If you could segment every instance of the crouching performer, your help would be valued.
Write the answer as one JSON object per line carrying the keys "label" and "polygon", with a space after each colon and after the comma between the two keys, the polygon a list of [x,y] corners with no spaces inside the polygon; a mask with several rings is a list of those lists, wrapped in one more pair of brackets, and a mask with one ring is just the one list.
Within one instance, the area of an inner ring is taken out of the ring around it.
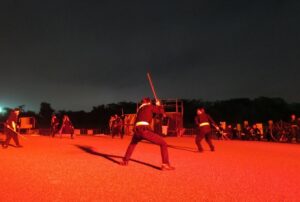
{"label": "crouching performer", "polygon": [[165,171],[166,170],[174,170],[175,168],[171,166],[169,161],[167,144],[162,137],[152,131],[150,127],[150,124],[152,120],[153,114],[163,114],[164,112],[163,108],[161,106],[159,101],[156,102],[156,105],[152,105],[150,98],[144,98],[141,105],[138,110],[137,115],[135,122],[135,125],[134,134],[132,138],[131,142],[128,147],[124,158],[122,162],[120,162],[120,165],[127,166],[131,156],[137,144],[142,140],[147,140],[151,142],[160,146],[161,151],[162,163],[161,170]]}

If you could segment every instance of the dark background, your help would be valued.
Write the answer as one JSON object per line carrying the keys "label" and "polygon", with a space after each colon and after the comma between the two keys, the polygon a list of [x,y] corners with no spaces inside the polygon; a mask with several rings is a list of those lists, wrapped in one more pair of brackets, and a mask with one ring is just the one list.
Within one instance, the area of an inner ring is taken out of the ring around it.
{"label": "dark background", "polygon": [[143,96],[152,96],[146,77],[146,71],[151,72],[159,97],[166,98],[199,99],[209,101],[225,100],[244,97],[252,99],[262,96],[283,98],[287,103],[300,102],[300,56],[300,28],[299,24],[300,18],[299,1],[287,0],[216,0],[130,1],[116,0],[112,1],[102,0],[53,0],[49,1],[29,0],[25,1],[16,0],[12,1],[0,1],[0,65],[1,69],[0,90],[0,106],[12,108],[19,105],[25,105],[25,110],[33,110],[38,112],[41,102],[51,103],[56,110],[91,111],[93,106],[124,101],[138,102]]}
{"label": "dark background", "polygon": [[[183,100],[184,106],[184,115],[183,117],[184,127],[190,128],[194,128],[194,119],[197,107],[204,106],[209,114],[214,118],[216,122],[225,121],[231,124],[243,123],[244,120],[248,120],[250,124],[259,122],[266,124],[268,120],[279,121],[290,121],[290,114],[296,114],[299,118],[300,114],[300,104],[289,104],[280,98],[274,98],[260,97],[253,99],[244,98],[238,99],[233,99],[215,102],[205,102],[201,100]],[[135,113],[136,111],[137,104],[132,102],[122,102],[118,103],[113,103],[94,107],[90,112],[82,111],[57,111],[56,114],[60,120],[64,114],[68,115],[76,128],[99,128],[107,132],[108,130],[108,123],[111,115],[117,114],[122,116],[122,109],[125,114]],[[49,103],[41,103],[39,112],[37,113],[30,111],[24,111],[20,116],[34,116],[37,121],[37,127],[42,128],[46,128],[50,127],[51,114],[55,111]],[[0,115],[0,122],[5,120],[8,114],[6,113]]]}

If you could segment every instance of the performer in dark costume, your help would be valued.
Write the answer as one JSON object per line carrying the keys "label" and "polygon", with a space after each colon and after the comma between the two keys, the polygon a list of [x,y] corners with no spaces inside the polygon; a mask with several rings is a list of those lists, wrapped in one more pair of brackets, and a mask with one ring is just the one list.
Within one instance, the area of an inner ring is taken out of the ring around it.
{"label": "performer in dark costume", "polygon": [[197,127],[198,127],[198,132],[195,139],[195,142],[198,148],[199,153],[200,152],[203,152],[203,147],[202,149],[201,142],[204,137],[209,146],[211,151],[215,151],[214,145],[213,144],[211,140],[211,126],[214,126],[218,131],[219,129],[219,128],[215,123],[213,119],[205,112],[204,107],[203,109],[202,107],[197,109],[197,114],[195,118],[195,122]]}
{"label": "performer in dark costume", "polygon": [[18,117],[20,113],[20,109],[17,108],[11,111],[7,120],[4,125],[4,132],[6,135],[6,139],[4,143],[2,143],[3,148],[7,148],[12,137],[16,145],[16,147],[22,147],[19,142],[17,130],[18,121]]}
{"label": "performer in dark costume", "polygon": [[135,126],[133,138],[132,138],[131,142],[128,147],[124,158],[120,165],[127,166],[131,156],[137,144],[142,140],[147,140],[151,142],[160,146],[161,150],[162,163],[161,170],[165,171],[166,170],[174,170],[175,168],[171,166],[170,166],[168,154],[167,144],[162,137],[155,133],[150,129],[150,124],[152,120],[154,114],[163,114],[164,112],[163,108],[160,106],[160,102],[158,101],[157,100],[156,105],[152,105],[150,99],[145,97],[142,101],[142,105],[140,106],[138,110],[137,115],[135,122]]}
{"label": "performer in dark costume", "polygon": [[73,137],[74,135],[74,128],[72,123],[67,115],[64,115],[63,120],[62,126],[59,132],[61,135],[64,134],[70,134],[72,139],[75,137]]}
{"label": "performer in dark costume", "polygon": [[116,136],[121,136],[119,137],[123,138],[122,133],[122,120],[116,113],[114,120],[113,118],[112,127],[112,138],[114,138]]}
{"label": "performer in dark costume", "polygon": [[59,123],[59,121],[56,115],[54,113],[51,118],[51,134],[53,138],[58,131]]}

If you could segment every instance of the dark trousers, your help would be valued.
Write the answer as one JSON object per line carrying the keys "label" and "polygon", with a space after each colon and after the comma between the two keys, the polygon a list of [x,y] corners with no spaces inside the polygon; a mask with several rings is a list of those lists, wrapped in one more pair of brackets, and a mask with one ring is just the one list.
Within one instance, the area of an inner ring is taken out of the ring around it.
{"label": "dark trousers", "polygon": [[18,134],[12,130],[6,127],[5,126],[4,131],[6,135],[6,139],[4,144],[9,145],[9,143],[11,139],[12,138],[17,146],[21,145],[19,143]]}
{"label": "dark trousers", "polygon": [[167,144],[162,137],[152,131],[147,127],[142,126],[138,126],[137,128],[136,126],[135,132],[131,141],[131,142],[128,147],[124,158],[124,161],[128,161],[130,158],[137,144],[142,140],[147,140],[152,143],[160,146],[161,150],[162,163],[165,164],[169,164],[169,160],[168,153]]}
{"label": "dark trousers", "polygon": [[122,128],[120,126],[116,126],[112,128],[112,138],[116,137],[114,136],[119,136],[120,135],[122,139],[124,135],[122,132]]}
{"label": "dark trousers", "polygon": [[58,131],[58,124],[53,124],[55,125],[51,125],[51,134],[53,138],[55,135]]}
{"label": "dark trousers", "polygon": [[199,151],[203,151],[202,144],[201,146],[201,141],[202,141],[204,137],[209,146],[212,151],[214,150],[214,145],[212,144],[211,135],[211,128],[210,130],[209,126],[202,126],[204,127],[200,127],[195,139],[195,142],[197,146]]}
{"label": "dark trousers", "polygon": [[71,138],[73,138],[74,132],[74,128],[68,125],[63,125],[60,130],[59,132],[61,135],[64,134],[70,134]]}

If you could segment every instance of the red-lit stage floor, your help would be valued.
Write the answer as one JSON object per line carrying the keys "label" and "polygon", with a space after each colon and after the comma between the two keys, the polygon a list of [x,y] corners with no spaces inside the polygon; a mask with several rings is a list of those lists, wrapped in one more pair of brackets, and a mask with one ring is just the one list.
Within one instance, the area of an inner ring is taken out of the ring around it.
{"label": "red-lit stage floor", "polygon": [[[170,146],[169,150],[171,163],[176,167],[176,171],[167,171],[163,172],[157,169],[160,165],[161,160],[159,147],[150,144],[142,143],[138,145],[133,155],[136,162],[130,162],[129,167],[121,167],[116,163],[124,153],[131,137],[127,137],[123,140],[106,137],[78,137],[72,140],[67,137],[53,139],[48,137],[33,136],[21,141],[24,147],[20,149],[11,147],[4,149],[0,148],[0,201],[134,201],[300,201],[300,145],[259,142],[224,141],[215,141],[216,152],[205,151],[204,153],[195,153],[194,138],[185,137],[181,138],[165,138]],[[204,147],[208,148],[204,142]]]}

